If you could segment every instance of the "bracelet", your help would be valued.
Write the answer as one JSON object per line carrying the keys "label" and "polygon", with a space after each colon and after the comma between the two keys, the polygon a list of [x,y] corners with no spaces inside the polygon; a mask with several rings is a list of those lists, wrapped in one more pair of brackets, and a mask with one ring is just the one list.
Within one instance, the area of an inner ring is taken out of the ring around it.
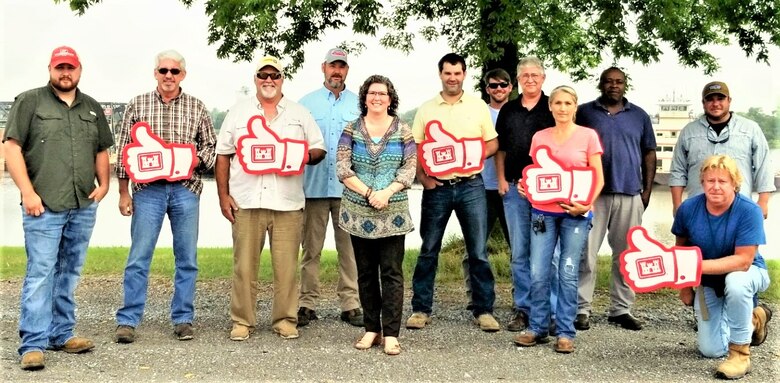
{"label": "bracelet", "polygon": [[367,201],[369,199],[372,192],[373,192],[373,188],[369,187],[364,195]]}

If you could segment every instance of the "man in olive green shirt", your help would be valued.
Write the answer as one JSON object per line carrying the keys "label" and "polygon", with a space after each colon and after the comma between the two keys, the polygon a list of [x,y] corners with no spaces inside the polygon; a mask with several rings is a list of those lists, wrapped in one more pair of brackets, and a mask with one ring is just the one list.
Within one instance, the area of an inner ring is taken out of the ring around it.
{"label": "man in olive green shirt", "polygon": [[95,346],[88,338],[74,336],[75,318],[74,295],[94,225],[98,202],[106,195],[109,185],[109,162],[107,149],[113,144],[113,138],[99,103],[77,89],[82,69],[78,56],[72,48],[63,46],[53,50],[49,67],[50,81],[46,86],[30,90],[17,96],[9,114],[4,145],[7,169],[20,191],[27,260],[27,269],[21,293],[21,313],[19,321],[21,368],[27,370],[38,370],[44,367],[43,349],[60,350],[70,353],[87,352]]}

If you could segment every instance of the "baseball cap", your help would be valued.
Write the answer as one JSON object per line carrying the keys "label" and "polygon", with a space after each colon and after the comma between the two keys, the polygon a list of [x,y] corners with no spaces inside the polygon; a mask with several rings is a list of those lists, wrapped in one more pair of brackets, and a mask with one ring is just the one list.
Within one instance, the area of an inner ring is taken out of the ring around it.
{"label": "baseball cap", "polygon": [[327,53],[325,57],[325,63],[329,64],[336,61],[342,61],[348,65],[347,56],[347,52],[340,48],[331,48]]}
{"label": "baseball cap", "polygon": [[271,56],[266,56],[261,58],[256,67],[256,71],[260,71],[263,67],[270,66],[274,68],[281,73],[283,71],[283,67],[281,63],[278,58]]}
{"label": "baseball cap", "polygon": [[69,64],[75,67],[80,67],[80,62],[78,56],[73,48],[66,46],[60,46],[62,47],[55,48],[52,53],[49,66],[53,67],[57,67],[56,66],[64,63]]}
{"label": "baseball cap", "polygon": [[702,92],[702,97],[703,99],[710,95],[715,94],[720,94],[725,96],[730,97],[728,86],[723,82],[717,81],[706,84]]}

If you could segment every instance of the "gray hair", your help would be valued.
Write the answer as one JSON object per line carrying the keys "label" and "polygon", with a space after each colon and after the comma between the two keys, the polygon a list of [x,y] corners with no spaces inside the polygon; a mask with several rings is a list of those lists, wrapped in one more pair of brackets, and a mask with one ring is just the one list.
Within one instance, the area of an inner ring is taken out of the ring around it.
{"label": "gray hair", "polygon": [[545,74],[545,69],[542,62],[538,57],[534,56],[525,56],[519,60],[517,67],[517,71],[518,75],[521,71],[521,68],[530,66],[534,67],[538,67],[540,69],[542,74]]}
{"label": "gray hair", "polygon": [[186,62],[183,56],[178,52],[174,50],[166,50],[157,54],[155,61],[155,68],[159,68],[160,62],[163,60],[168,59],[173,60],[178,62],[182,70],[186,70]]}

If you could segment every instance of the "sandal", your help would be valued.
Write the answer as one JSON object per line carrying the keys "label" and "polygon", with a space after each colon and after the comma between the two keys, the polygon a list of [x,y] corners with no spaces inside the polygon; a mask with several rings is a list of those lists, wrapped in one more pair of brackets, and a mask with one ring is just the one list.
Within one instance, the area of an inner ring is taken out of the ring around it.
{"label": "sandal", "polygon": [[354,347],[359,350],[365,350],[369,349],[375,345],[379,345],[382,344],[382,338],[379,333],[371,332],[366,332],[360,340],[355,343]]}
{"label": "sandal", "polygon": [[401,347],[396,337],[385,337],[384,353],[387,355],[399,355],[401,352]]}

